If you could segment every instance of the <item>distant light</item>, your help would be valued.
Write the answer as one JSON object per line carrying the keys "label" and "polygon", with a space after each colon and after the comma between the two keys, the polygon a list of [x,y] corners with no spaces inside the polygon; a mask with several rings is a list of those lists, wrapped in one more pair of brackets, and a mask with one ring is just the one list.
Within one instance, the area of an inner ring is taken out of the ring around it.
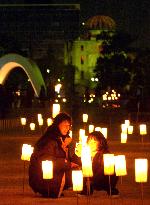
{"label": "distant light", "polygon": [[98,78],[94,78],[96,79],[94,80],[98,82]]}
{"label": "distant light", "polygon": [[60,82],[60,79],[58,79],[58,82]]}
{"label": "distant light", "polygon": [[63,98],[62,101],[65,102],[67,101],[66,98]]}
{"label": "distant light", "polygon": [[82,25],[85,25],[85,22],[82,22]]}
{"label": "distant light", "polygon": [[94,81],[94,78],[91,78],[91,81]]}
{"label": "distant light", "polygon": [[47,73],[50,73],[50,69],[47,69]]}
{"label": "distant light", "polygon": [[55,102],[58,102],[58,99],[55,99]]}

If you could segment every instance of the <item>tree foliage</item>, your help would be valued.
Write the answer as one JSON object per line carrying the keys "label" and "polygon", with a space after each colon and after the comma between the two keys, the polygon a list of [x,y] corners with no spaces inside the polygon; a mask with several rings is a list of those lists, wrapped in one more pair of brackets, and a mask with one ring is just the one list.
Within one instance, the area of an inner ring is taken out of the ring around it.
{"label": "tree foliage", "polygon": [[111,32],[104,31],[99,35],[97,36],[97,40],[103,40],[101,56],[97,59],[97,64],[94,70],[96,77],[98,77],[99,81],[99,85],[98,85],[101,89],[102,90],[106,90],[108,86],[110,88],[119,90],[123,88],[125,89],[128,84],[129,84],[131,76],[131,69],[132,71],[131,61],[130,57],[127,54],[127,46],[134,40],[128,34],[120,32],[113,33]]}

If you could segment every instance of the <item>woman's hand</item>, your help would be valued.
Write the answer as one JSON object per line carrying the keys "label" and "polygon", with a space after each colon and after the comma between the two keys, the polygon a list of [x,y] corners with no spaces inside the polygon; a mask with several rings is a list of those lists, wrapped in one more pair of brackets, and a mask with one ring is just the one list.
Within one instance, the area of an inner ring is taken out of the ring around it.
{"label": "woman's hand", "polygon": [[78,168],[79,166],[79,165],[73,162],[71,162],[71,168]]}

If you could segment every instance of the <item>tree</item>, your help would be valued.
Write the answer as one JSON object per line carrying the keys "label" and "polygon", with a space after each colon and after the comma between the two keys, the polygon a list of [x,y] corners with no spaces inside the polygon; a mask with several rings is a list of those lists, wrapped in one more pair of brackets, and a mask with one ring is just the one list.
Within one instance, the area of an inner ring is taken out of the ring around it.
{"label": "tree", "polygon": [[125,90],[127,86],[130,82],[132,66],[132,61],[128,55],[127,54],[127,50],[128,46],[133,40],[133,38],[127,34],[126,33],[118,32],[103,31],[100,35],[97,36],[97,40],[103,40],[101,56],[97,59],[97,64],[94,70],[96,76],[99,80],[99,82],[98,86],[101,90],[105,90],[108,88],[106,87],[111,87],[113,89],[121,90]]}

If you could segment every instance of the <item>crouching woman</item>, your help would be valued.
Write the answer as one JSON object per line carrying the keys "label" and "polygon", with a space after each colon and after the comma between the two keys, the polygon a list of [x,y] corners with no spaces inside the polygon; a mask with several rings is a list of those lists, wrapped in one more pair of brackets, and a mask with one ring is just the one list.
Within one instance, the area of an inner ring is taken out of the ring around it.
{"label": "crouching woman", "polygon": [[[71,141],[71,137],[69,136],[69,132],[71,125],[71,119],[69,115],[65,113],[60,113],[55,117],[52,125],[48,127],[48,128],[44,135],[39,139],[35,145],[33,154],[32,154],[29,167],[29,184],[35,193],[39,193],[45,197],[57,198],[61,196],[63,190],[66,189],[72,185],[71,178],[71,168],[78,168],[78,164],[82,164],[79,159],[74,153],[71,158],[69,155],[69,145]],[[46,160],[51,160],[53,163],[53,179],[47,180],[43,178],[42,165],[42,161]]]}

